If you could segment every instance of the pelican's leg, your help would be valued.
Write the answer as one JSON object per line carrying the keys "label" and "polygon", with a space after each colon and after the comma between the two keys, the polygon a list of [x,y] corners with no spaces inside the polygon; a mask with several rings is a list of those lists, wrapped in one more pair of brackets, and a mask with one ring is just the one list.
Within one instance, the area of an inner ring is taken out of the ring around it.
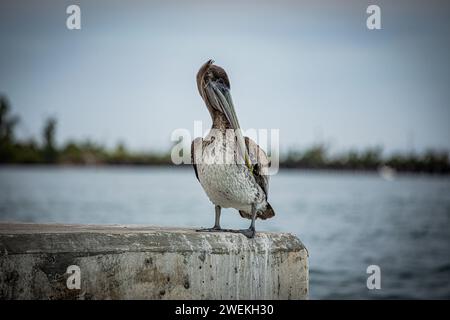
{"label": "pelican's leg", "polygon": [[253,238],[254,237],[256,232],[255,227],[255,222],[257,214],[256,205],[254,204],[252,204],[252,213],[251,224],[248,229],[238,230],[234,232],[236,232],[241,233],[247,237],[249,238]]}
{"label": "pelican's leg", "polygon": [[226,232],[231,230],[223,229],[220,227],[220,223],[221,207],[218,205],[216,205],[215,208],[215,223],[213,227],[211,228],[199,229],[195,231],[200,232]]}

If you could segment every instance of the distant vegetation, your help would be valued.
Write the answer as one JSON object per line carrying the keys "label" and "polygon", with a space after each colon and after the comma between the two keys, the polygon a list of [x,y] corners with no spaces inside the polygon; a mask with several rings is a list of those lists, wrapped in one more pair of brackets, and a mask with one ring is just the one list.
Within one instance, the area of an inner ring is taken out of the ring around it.
{"label": "distant vegetation", "polygon": [[124,144],[120,143],[113,150],[109,150],[103,146],[90,140],[82,141],[68,141],[62,146],[57,146],[55,140],[57,128],[57,120],[53,118],[47,119],[44,124],[40,141],[34,138],[23,141],[18,140],[14,135],[14,131],[20,120],[17,116],[11,115],[11,109],[6,97],[0,97],[0,164],[69,164],[78,165],[101,164],[159,165],[167,165],[171,164],[170,154],[153,152],[144,153],[134,152],[127,150]]}
{"label": "distant vegetation", "polygon": [[[93,164],[112,165],[149,165],[153,166],[172,165],[170,152],[163,153],[153,152],[134,152],[127,150],[124,144],[120,143],[114,149],[110,150],[99,144],[92,141],[68,141],[62,146],[57,146],[55,140],[57,129],[57,120],[53,118],[47,119],[44,124],[40,141],[34,138],[23,141],[18,140],[15,134],[15,129],[20,121],[19,117],[12,115],[10,106],[6,98],[0,96],[0,164],[62,164],[85,165]],[[331,155],[326,146],[319,144],[302,151],[290,151],[281,158],[280,166],[286,168],[325,169],[344,170],[376,170],[383,166],[387,166],[398,171],[407,172],[419,172],[441,174],[450,174],[450,164],[448,152],[441,152],[430,150],[421,154],[414,153],[404,154],[394,154],[388,157],[383,157],[381,148],[372,148],[362,151],[352,150],[343,154]]]}
{"label": "distant vegetation", "polygon": [[382,157],[382,148],[371,148],[361,151],[354,150],[338,155],[330,155],[327,149],[324,145],[316,145],[302,152],[296,151],[289,152],[281,161],[281,166],[291,168],[325,169],[344,170],[377,170],[382,167],[386,166],[401,172],[419,172],[439,174],[446,174],[450,173],[450,165],[448,152],[439,152],[431,150],[425,152],[421,154],[414,153],[404,154],[397,153],[387,157]]}

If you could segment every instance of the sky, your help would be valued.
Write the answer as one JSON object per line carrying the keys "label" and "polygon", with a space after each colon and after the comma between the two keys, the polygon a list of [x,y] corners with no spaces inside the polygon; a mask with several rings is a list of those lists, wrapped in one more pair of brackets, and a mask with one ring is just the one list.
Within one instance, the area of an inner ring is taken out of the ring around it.
{"label": "sky", "polygon": [[[60,145],[71,139],[90,139],[112,147],[120,141],[133,150],[167,150],[171,145],[171,133],[178,128],[185,128],[193,132],[195,119],[203,121],[205,130],[211,126],[210,116],[197,91],[195,76],[200,66],[210,57],[227,71],[231,81],[231,90],[241,128],[279,129],[281,151],[306,147],[316,143],[326,142],[334,151],[381,146],[386,152],[411,151],[421,152],[429,148],[450,151],[450,40],[450,4],[445,1],[266,1],[45,1],[2,0],[0,4],[0,94],[7,96],[15,113],[22,119],[17,133],[21,139],[39,135],[46,117],[56,117],[58,121],[57,140]],[[81,30],[68,30],[66,26],[66,7],[75,3],[81,7]],[[368,4],[377,4],[381,9],[381,30],[368,30],[366,26]]]}

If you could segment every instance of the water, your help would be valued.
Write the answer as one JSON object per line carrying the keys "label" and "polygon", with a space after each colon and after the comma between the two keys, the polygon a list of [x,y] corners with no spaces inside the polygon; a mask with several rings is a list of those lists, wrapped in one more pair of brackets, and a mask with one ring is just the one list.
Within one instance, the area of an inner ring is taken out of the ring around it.
{"label": "water", "polygon": [[[385,181],[375,174],[364,174],[294,171],[284,171],[271,178],[270,201],[277,215],[268,221],[257,221],[257,230],[292,232],[304,242],[310,252],[310,297],[319,298],[450,298],[450,177],[400,176],[393,181]],[[4,167],[0,170],[0,221],[121,224],[148,224],[164,226],[209,227],[214,223],[214,209],[205,196],[191,169],[113,168],[34,168]],[[366,267],[373,264],[381,267],[381,290],[368,290],[366,286]],[[242,219],[234,210],[228,209],[223,212],[222,227],[246,228],[250,221]]]}

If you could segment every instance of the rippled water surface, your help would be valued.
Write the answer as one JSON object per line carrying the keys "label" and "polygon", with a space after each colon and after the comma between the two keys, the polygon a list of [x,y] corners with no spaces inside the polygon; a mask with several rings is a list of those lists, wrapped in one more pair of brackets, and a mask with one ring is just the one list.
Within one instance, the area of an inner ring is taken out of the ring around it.
{"label": "rippled water surface", "polygon": [[[410,175],[400,176],[392,181],[385,181],[375,174],[363,174],[295,171],[282,171],[271,179],[270,201],[277,215],[268,221],[257,221],[257,230],[290,232],[296,234],[308,248],[310,256],[310,297],[316,298],[450,298],[450,178]],[[145,224],[188,227],[211,226],[214,220],[214,211],[191,169],[113,168],[36,168],[2,167],[0,171],[0,221],[117,224]],[[222,227],[246,228],[250,221],[241,218],[235,210],[227,209],[223,211]],[[366,286],[366,268],[373,264],[381,267],[381,289],[369,291]]]}

